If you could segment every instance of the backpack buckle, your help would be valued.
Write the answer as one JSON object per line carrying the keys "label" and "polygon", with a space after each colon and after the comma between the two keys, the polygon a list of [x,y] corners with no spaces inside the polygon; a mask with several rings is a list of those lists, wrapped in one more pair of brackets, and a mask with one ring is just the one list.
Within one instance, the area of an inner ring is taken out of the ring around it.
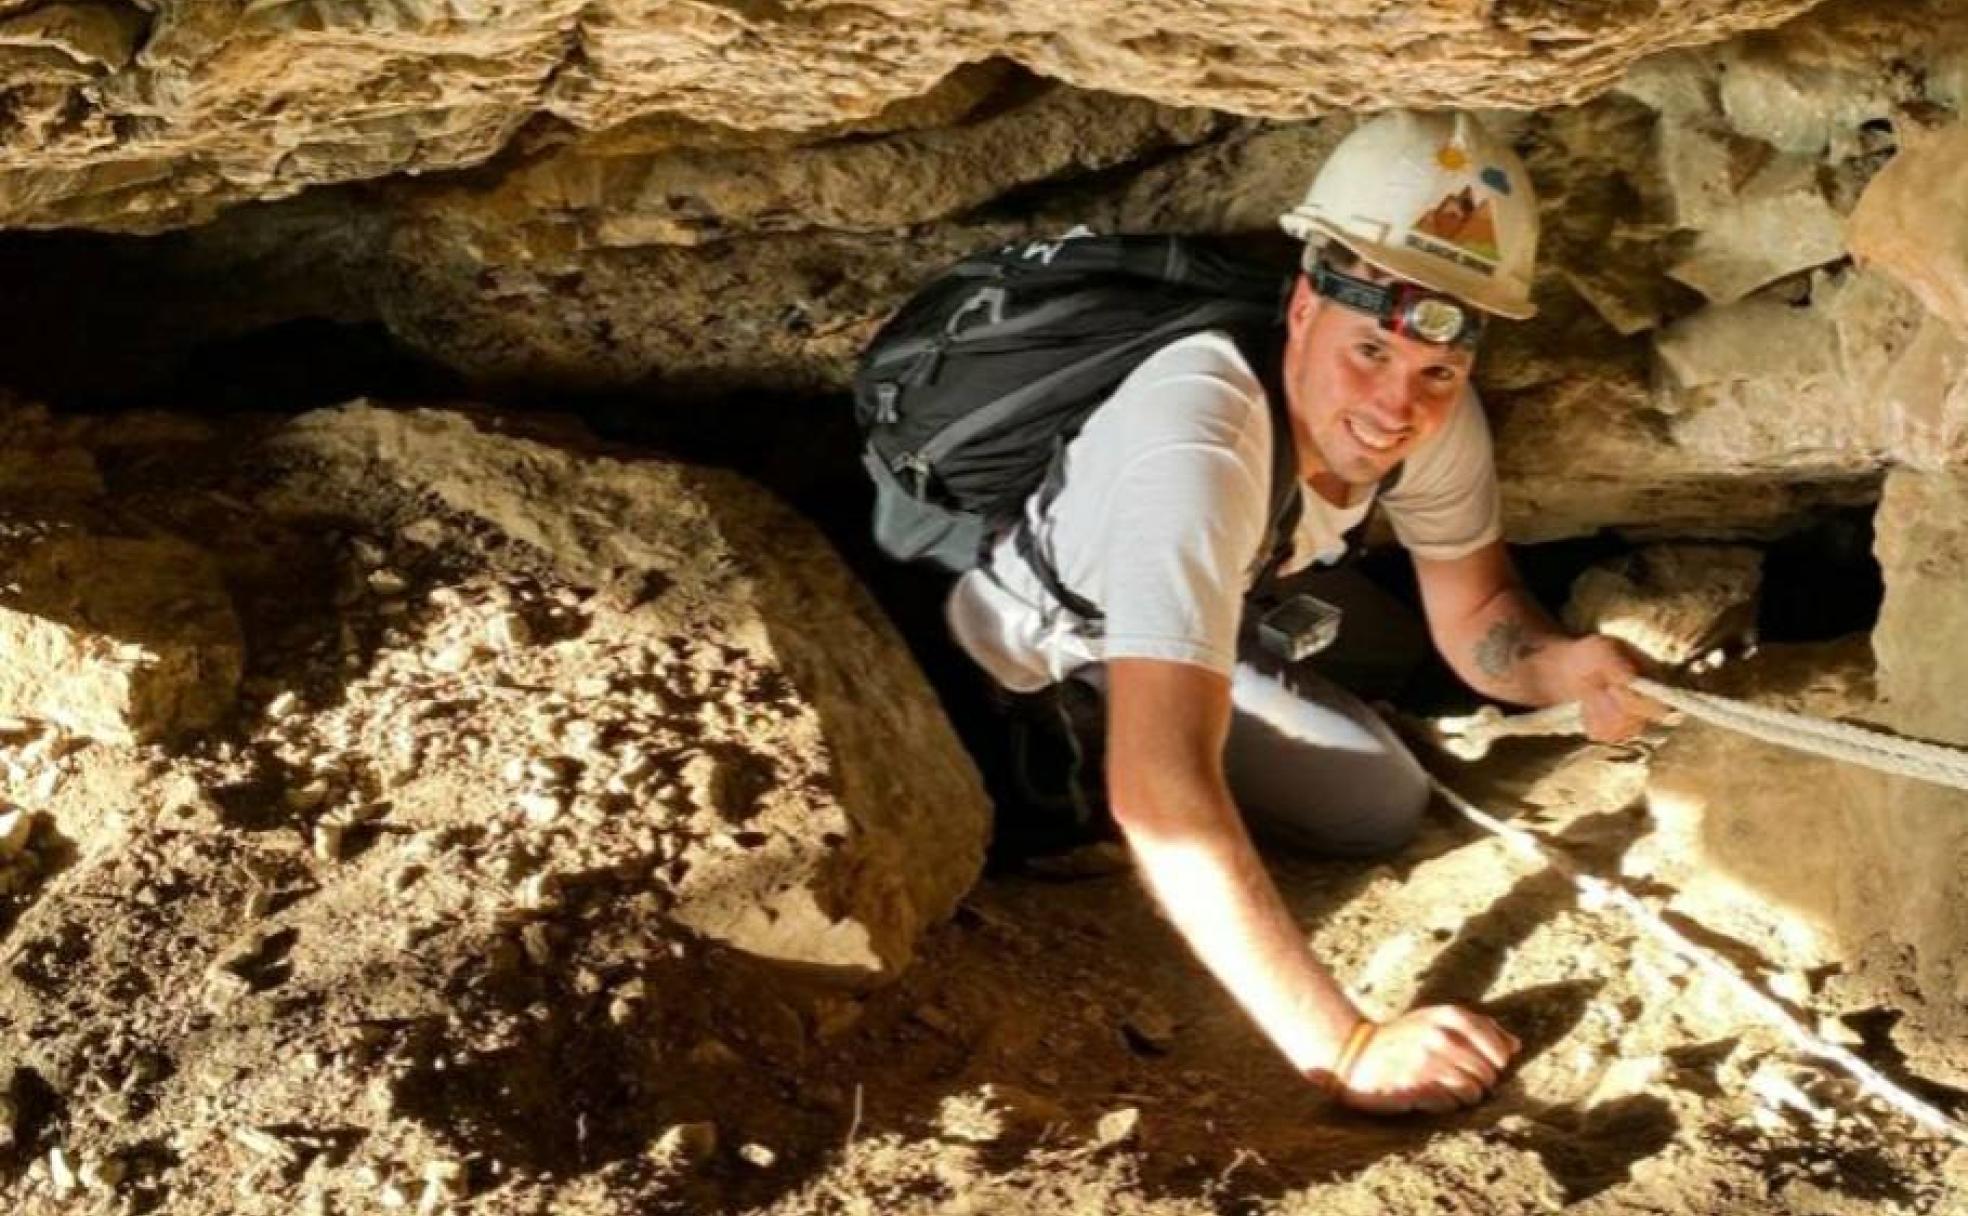
{"label": "backpack buckle", "polygon": [[900,419],[898,404],[901,389],[893,382],[886,381],[875,385],[876,405],[874,419],[875,423],[881,425],[895,425]]}
{"label": "backpack buckle", "polygon": [[988,310],[987,323],[991,325],[1003,324],[1008,294],[1002,286],[987,286],[980,289],[968,298],[950,317],[945,328],[945,337],[953,339],[959,337],[963,322],[971,313],[980,309]]}

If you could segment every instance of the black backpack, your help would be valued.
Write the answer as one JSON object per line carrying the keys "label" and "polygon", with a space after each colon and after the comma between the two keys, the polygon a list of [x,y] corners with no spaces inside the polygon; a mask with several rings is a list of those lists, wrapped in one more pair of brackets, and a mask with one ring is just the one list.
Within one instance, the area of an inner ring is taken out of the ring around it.
{"label": "black backpack", "polygon": [[1278,375],[1283,342],[1282,307],[1289,277],[1233,260],[1192,241],[1166,236],[1097,236],[1077,231],[1057,240],[1009,245],[963,259],[937,275],[899,310],[864,350],[853,381],[856,420],[865,439],[863,460],[876,485],[874,532],[878,548],[900,560],[926,560],[958,573],[976,566],[1004,528],[1017,527],[1019,550],[1057,601],[1091,625],[1102,619],[1098,607],[1064,587],[1053,564],[1023,524],[1023,505],[1034,492],[1057,493],[1060,454],[1088,417],[1143,359],[1181,336],[1218,329],[1231,336],[1263,383],[1272,412],[1274,442],[1267,535],[1250,570],[1253,591],[1269,583],[1288,554],[1301,508],[1294,447]]}

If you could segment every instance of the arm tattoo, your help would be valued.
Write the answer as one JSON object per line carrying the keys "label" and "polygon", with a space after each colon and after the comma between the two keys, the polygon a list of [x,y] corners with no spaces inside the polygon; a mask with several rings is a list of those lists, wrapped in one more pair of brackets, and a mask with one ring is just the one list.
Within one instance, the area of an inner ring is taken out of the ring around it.
{"label": "arm tattoo", "polygon": [[1542,647],[1529,640],[1524,624],[1517,619],[1504,619],[1493,624],[1474,649],[1474,659],[1479,669],[1491,678],[1504,678],[1515,664],[1537,653]]}

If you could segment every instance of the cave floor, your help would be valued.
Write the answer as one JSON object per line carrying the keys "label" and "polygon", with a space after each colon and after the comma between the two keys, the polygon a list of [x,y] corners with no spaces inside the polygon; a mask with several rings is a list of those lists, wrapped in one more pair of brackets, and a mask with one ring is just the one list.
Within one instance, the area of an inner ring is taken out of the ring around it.
{"label": "cave floor", "polygon": [[[1480,1004],[1527,1044],[1493,1101],[1452,1117],[1373,1120],[1332,1109],[1280,1063],[1190,957],[1128,874],[987,876],[896,982],[864,994],[749,960],[671,921],[677,861],[743,845],[672,832],[680,847],[639,840],[632,814],[530,822],[484,774],[526,768],[547,715],[614,696],[585,664],[637,645],[619,614],[456,524],[441,558],[420,539],[429,505],[363,482],[349,492],[378,519],[274,517],[258,509],[252,469],[224,460],[205,482],[177,454],[127,471],[127,508],[200,537],[232,563],[254,656],[246,676],[265,712],[185,753],[98,744],[9,722],[0,735],[0,796],[44,806],[0,909],[0,1204],[15,1212],[323,1213],[356,1211],[858,1213],[1534,1212],[1968,1213],[1968,1156],[1857,1096],[1845,1079],[1798,1057],[1728,991],[1691,973],[1612,912],[1580,906],[1569,885],[1444,812],[1396,862],[1372,866],[1273,861],[1288,903],[1352,991],[1381,1014],[1426,1001]],[[1652,900],[1672,897],[1635,862],[1659,834],[1643,803],[1649,750],[1515,740],[1469,769],[1439,762],[1453,785]],[[1915,1074],[1893,1045],[1893,1007],[1840,1002],[1837,969],[1786,970],[1758,953],[1750,927],[1705,916],[1699,938],[1909,1086],[1958,1111],[1965,1095]],[[478,679],[444,640],[523,609],[546,637],[520,684]],[[347,813],[329,814],[315,772],[343,772]],[[286,712],[274,689],[312,688],[310,713]],[[403,573],[379,600],[374,548]]]}
{"label": "cave floor", "polygon": [[[860,1119],[844,1121],[807,1180],[760,1211],[1299,1212],[1931,1212],[1968,1210],[1968,1157],[1858,1095],[1843,1075],[1802,1059],[1722,985],[1694,974],[1614,911],[1582,908],[1570,885],[1443,810],[1417,845],[1391,866],[1272,862],[1285,893],[1321,951],[1369,1008],[1389,1012],[1417,1003],[1479,1003],[1525,1041],[1525,1051],[1490,1102],[1455,1116],[1376,1120],[1332,1109],[1285,1069],[1183,949],[1131,876],[989,879],[898,988],[872,1001],[865,1026],[829,1056],[821,1071],[860,1089]],[[1482,803],[1524,808],[1518,819],[1596,874],[1611,875],[1651,831],[1643,804],[1644,749],[1535,743],[1502,747],[1481,765],[1441,773]],[[1786,975],[1713,926],[1698,938],[1744,971],[1812,1005],[1836,987],[1830,969]],[[1874,1009],[1832,1017],[1864,1056],[1930,1099],[1959,1108],[1962,1095],[1896,1070],[1885,1017]],[[1641,879],[1628,888],[1664,899]]]}

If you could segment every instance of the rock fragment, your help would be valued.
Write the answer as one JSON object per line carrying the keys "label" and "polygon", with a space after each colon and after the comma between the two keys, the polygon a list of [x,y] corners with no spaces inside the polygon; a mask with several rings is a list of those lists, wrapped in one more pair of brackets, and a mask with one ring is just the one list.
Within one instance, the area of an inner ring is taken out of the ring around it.
{"label": "rock fragment", "polygon": [[530,646],[534,639],[533,630],[525,618],[515,611],[507,610],[494,615],[486,622],[485,631],[488,642],[493,649],[502,652],[511,652]]}
{"label": "rock fragment", "polygon": [[660,1165],[679,1170],[692,1169],[704,1163],[717,1151],[718,1131],[716,1124],[706,1121],[674,1124],[665,1130],[649,1149],[648,1156]]}
{"label": "rock fragment", "polygon": [[114,1191],[125,1178],[127,1170],[121,1159],[113,1155],[92,1155],[84,1159],[78,1173],[78,1180],[84,1189],[98,1194]]}
{"label": "rock fragment", "polygon": [[21,856],[26,849],[33,829],[33,815],[19,807],[0,804],[0,862],[10,861]]}
{"label": "rock fragment", "polygon": [[1177,1029],[1175,1019],[1161,1005],[1145,998],[1134,1006],[1123,1022],[1123,1030],[1130,1045],[1138,1052],[1149,1055],[1166,1054],[1174,1045]]}
{"label": "rock fragment", "polygon": [[75,531],[57,532],[37,540],[0,542],[0,564],[7,569],[12,589],[0,594],[0,652],[10,657],[0,668],[0,713],[53,721],[84,736],[117,743],[152,741],[211,726],[232,707],[244,662],[239,626],[215,563],[206,553],[184,542],[166,538],[130,539]]}
{"label": "rock fragment", "polygon": [[75,1193],[81,1186],[80,1180],[63,1148],[57,1145],[50,1150],[45,1159],[51,1185],[58,1198],[65,1198]]}
{"label": "rock fragment", "polygon": [[1909,139],[1891,161],[1869,182],[1850,218],[1849,239],[1853,255],[1889,274],[1911,290],[1931,312],[1946,322],[1958,338],[1968,338],[1968,121],[1922,139]]}
{"label": "rock fragment", "polygon": [[418,1204],[419,1213],[426,1216],[467,1197],[468,1192],[466,1171],[461,1163],[448,1160],[427,1162],[422,1172],[423,1187]]}
{"label": "rock fragment", "polygon": [[348,824],[333,819],[316,824],[311,834],[311,848],[315,857],[324,862],[339,861],[346,853]]}
{"label": "rock fragment", "polygon": [[1587,570],[1574,583],[1562,615],[1567,628],[1577,633],[1599,632],[1623,640],[1657,662],[1676,667],[1696,660],[1718,647],[1740,649],[1754,640],[1762,573],[1760,552],[1743,546],[1694,545],[1654,545]]}
{"label": "rock fragment", "polygon": [[1065,1124],[1069,1113],[1056,1102],[1015,1086],[989,1082],[975,1090],[946,1097],[938,1110],[937,1122],[940,1132],[948,1138],[975,1143],[994,1143],[1011,1135],[1036,1136],[1048,1128]]}
{"label": "rock fragment", "polygon": [[1138,1108],[1126,1107],[1106,1113],[1098,1120],[1095,1130],[1095,1140],[1102,1145],[1116,1145],[1132,1139],[1138,1134],[1141,1116]]}
{"label": "rock fragment", "polygon": [[1814,187],[1745,201],[1714,218],[1698,237],[1689,253],[1671,267],[1668,274],[1717,303],[1731,303],[1778,279],[1836,261],[1845,256],[1844,222]]}

